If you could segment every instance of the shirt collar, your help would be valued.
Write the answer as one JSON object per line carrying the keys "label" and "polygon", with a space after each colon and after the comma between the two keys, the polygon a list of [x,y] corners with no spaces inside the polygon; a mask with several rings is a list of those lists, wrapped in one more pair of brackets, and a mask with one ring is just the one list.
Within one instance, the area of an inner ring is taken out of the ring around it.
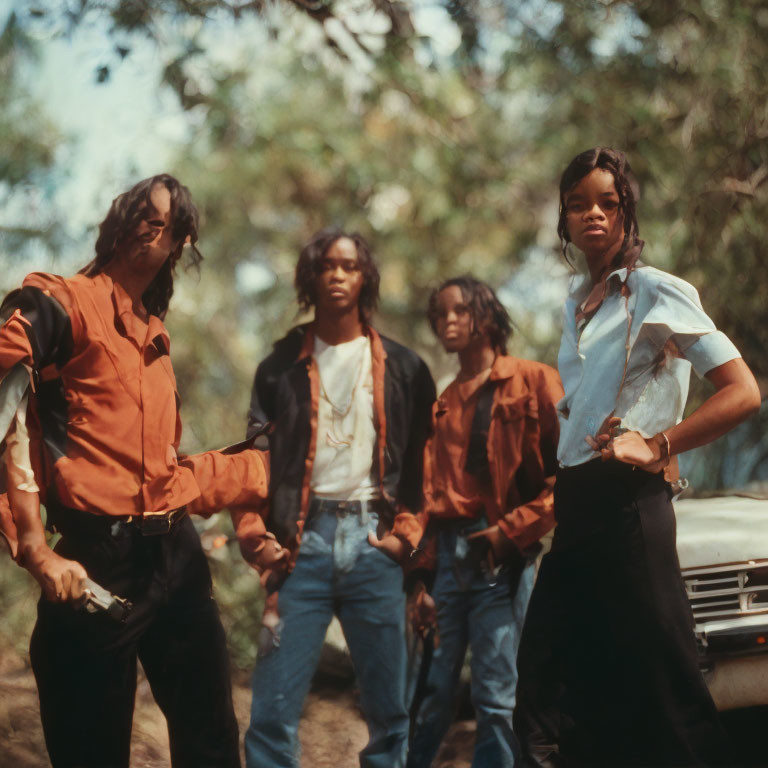
{"label": "shirt collar", "polygon": [[149,314],[147,326],[134,314],[132,299],[121,285],[113,281],[109,275],[103,272],[95,276],[94,280],[100,282],[105,290],[110,291],[116,317],[125,335],[131,338],[141,347],[150,342],[154,344],[160,354],[169,354],[170,344],[169,335],[161,319],[153,314]]}
{"label": "shirt collar", "polygon": [[[370,338],[372,358],[374,365],[383,363],[387,356],[387,354],[383,347],[380,336],[372,326],[363,325],[364,334]],[[296,359],[296,363],[312,356],[314,350],[315,328],[314,322],[310,322],[302,327],[304,335],[300,349]]]}
{"label": "shirt collar", "polygon": [[508,355],[498,355],[494,362],[491,370],[490,379],[494,381],[508,379],[513,377],[517,371],[518,365],[516,358]]}
{"label": "shirt collar", "polygon": [[[594,286],[587,273],[580,273],[574,276],[571,290],[568,297],[577,304],[581,303],[588,295]],[[627,279],[627,266],[616,269],[605,278],[605,282],[611,285],[616,285],[616,277],[620,283]]]}

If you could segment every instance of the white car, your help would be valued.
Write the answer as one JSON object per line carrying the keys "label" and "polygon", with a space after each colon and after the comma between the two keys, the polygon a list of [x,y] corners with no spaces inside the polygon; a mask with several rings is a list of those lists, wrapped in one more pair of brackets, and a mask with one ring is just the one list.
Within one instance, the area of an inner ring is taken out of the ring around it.
{"label": "white car", "polygon": [[725,496],[703,499],[687,499],[674,502],[677,521],[677,548],[683,576],[695,619],[695,630],[705,676],[718,709],[723,710],[768,704],[768,498]]}

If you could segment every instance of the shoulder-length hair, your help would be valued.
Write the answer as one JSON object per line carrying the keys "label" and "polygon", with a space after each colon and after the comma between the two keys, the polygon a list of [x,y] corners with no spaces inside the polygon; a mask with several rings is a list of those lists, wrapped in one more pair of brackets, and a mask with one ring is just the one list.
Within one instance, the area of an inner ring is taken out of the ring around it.
{"label": "shoulder-length hair", "polygon": [[304,246],[300,253],[295,272],[294,282],[300,307],[303,312],[316,305],[316,279],[322,270],[322,261],[333,243],[342,238],[347,238],[355,244],[359,266],[364,280],[358,302],[360,316],[363,322],[369,323],[378,302],[379,295],[380,275],[371,253],[370,247],[364,237],[358,232],[349,233],[337,228],[326,228],[316,232]]}
{"label": "shoulder-length hair", "polygon": [[445,280],[442,284],[432,291],[428,301],[427,316],[433,332],[437,335],[438,303],[439,294],[448,287],[456,286],[460,289],[463,299],[471,312],[473,323],[473,335],[477,336],[487,333],[494,349],[500,354],[507,355],[507,342],[512,334],[511,320],[507,311],[489,285],[471,275],[464,275]]}
{"label": "shoulder-length hair", "polygon": [[[198,267],[203,258],[196,246],[198,238],[198,212],[187,187],[169,174],[160,174],[141,181],[114,199],[107,215],[99,226],[99,235],[95,245],[96,257],[79,272],[91,277],[102,272],[115,256],[119,245],[134,234],[144,215],[145,210],[150,201],[151,190],[157,184],[164,184],[169,191],[171,199],[171,210],[170,217],[173,239],[177,244],[175,254],[179,257],[186,242],[190,245],[190,265]],[[167,311],[173,291],[174,267],[176,259],[168,258],[142,296],[143,303],[149,313],[163,317]]]}
{"label": "shoulder-length hair", "polygon": [[560,182],[559,218],[557,228],[557,232],[560,239],[563,257],[570,264],[567,252],[567,247],[571,240],[567,225],[567,210],[566,199],[569,192],[586,176],[595,169],[601,169],[611,173],[619,200],[619,209],[623,216],[624,241],[611,266],[617,267],[623,265],[630,253],[637,251],[634,247],[640,244],[638,224],[636,214],[637,184],[625,155],[622,151],[605,147],[596,147],[580,153],[569,164],[563,173]]}

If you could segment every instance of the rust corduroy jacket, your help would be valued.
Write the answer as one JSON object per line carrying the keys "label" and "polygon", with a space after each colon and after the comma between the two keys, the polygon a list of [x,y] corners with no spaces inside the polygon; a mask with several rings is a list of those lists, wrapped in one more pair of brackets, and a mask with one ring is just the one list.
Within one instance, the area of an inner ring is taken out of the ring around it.
{"label": "rust corduroy jacket", "polygon": [[[496,525],[522,550],[527,549],[554,527],[553,485],[552,480],[557,468],[556,455],[559,431],[556,404],[562,398],[563,390],[558,373],[552,368],[540,363],[507,356],[498,356],[489,375],[494,389],[486,444],[491,487],[485,502],[485,512],[489,525]],[[435,517],[433,500],[442,482],[441,467],[435,463],[434,435],[425,447],[425,499],[423,513],[418,517],[423,531]],[[433,408],[433,423],[437,422],[445,411],[445,402],[438,398]],[[432,566],[433,560],[427,551],[419,567]]]}

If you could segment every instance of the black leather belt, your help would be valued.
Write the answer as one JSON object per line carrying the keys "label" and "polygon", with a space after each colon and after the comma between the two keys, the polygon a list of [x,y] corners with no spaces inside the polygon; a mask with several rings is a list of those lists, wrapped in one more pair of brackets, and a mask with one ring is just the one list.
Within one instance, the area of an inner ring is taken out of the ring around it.
{"label": "black leather belt", "polygon": [[364,502],[368,510],[379,513],[382,509],[386,508],[386,502],[382,499],[378,498],[369,500],[365,502],[358,500],[336,500],[317,497],[313,497],[311,501],[309,510],[310,514],[315,514],[325,512],[332,512],[338,516],[355,515],[360,515],[363,507]]}
{"label": "black leather belt", "polygon": [[66,507],[51,507],[50,512],[49,527],[65,536],[101,536],[105,534],[116,536],[121,528],[132,526],[139,530],[143,536],[163,535],[168,533],[176,523],[186,515],[186,506],[164,512],[146,512],[142,515],[100,515]]}
{"label": "black leather belt", "polygon": [[146,536],[167,534],[171,530],[172,526],[186,515],[186,507],[181,507],[176,509],[158,513],[156,512],[146,512],[141,516],[134,516],[127,520],[137,526],[141,531],[142,535]]}

